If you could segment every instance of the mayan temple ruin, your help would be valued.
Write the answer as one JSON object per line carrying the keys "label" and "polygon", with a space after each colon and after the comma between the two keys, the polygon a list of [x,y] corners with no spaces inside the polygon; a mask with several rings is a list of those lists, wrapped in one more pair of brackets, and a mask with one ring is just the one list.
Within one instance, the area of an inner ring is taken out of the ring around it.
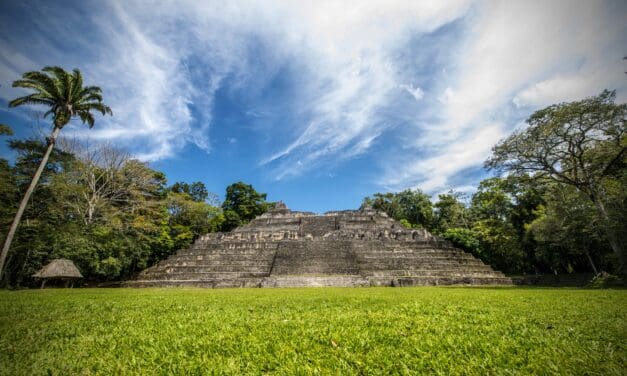
{"label": "mayan temple ruin", "polygon": [[328,286],[402,286],[425,285],[511,285],[511,280],[473,256],[432,235],[425,230],[407,229],[384,213],[368,208],[356,211],[339,211],[322,214],[292,211],[280,202],[276,208],[256,218],[246,225],[227,233],[214,233],[201,236],[190,248],[182,250],[156,265],[145,270],[134,280],[126,282],[128,286],[269,287]]}

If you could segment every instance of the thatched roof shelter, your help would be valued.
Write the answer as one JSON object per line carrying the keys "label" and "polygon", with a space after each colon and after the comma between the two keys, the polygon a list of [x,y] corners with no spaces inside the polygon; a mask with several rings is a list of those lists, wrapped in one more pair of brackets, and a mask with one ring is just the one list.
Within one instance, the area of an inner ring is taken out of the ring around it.
{"label": "thatched roof shelter", "polygon": [[38,278],[48,279],[52,278],[59,279],[68,279],[81,278],[83,277],[78,268],[74,264],[71,260],[65,259],[55,259],[32,276]]}

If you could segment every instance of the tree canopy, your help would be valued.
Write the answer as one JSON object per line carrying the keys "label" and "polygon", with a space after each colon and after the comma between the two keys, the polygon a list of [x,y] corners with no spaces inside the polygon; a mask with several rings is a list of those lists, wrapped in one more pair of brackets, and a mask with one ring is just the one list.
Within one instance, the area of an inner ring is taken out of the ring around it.
{"label": "tree canopy", "polygon": [[190,196],[194,201],[199,202],[203,202],[209,198],[209,193],[203,182],[198,181],[190,184],[183,182],[177,182],[170,187],[170,191],[177,193],[184,193]]}
{"label": "tree canopy", "polygon": [[226,221],[223,230],[227,231],[243,223],[246,223],[265,212],[269,209],[270,205],[266,200],[267,195],[256,191],[251,185],[240,181],[232,184],[227,187],[225,200],[222,205],[225,215]]}
{"label": "tree canopy", "polygon": [[603,178],[615,174],[625,163],[627,144],[626,132],[627,120],[627,104],[614,104],[615,92],[605,91],[598,96],[575,102],[557,104],[535,112],[527,121],[529,127],[517,132],[497,144],[493,149],[493,155],[486,163],[487,167],[520,175],[525,174],[549,178],[563,184],[570,184],[591,197],[598,197]]}
{"label": "tree canopy", "polygon": [[621,263],[625,268],[625,237],[627,233],[625,218],[625,195],[624,182],[627,163],[627,104],[615,104],[615,91],[604,91],[600,95],[579,101],[556,104],[540,110],[531,115],[527,121],[528,127],[517,132],[497,144],[493,149],[493,156],[485,163],[488,168],[509,172],[518,175],[530,174],[537,179],[549,179],[559,184],[571,186],[585,195],[594,205],[603,223],[602,227],[606,237]]}
{"label": "tree canopy", "polygon": [[76,115],[91,128],[95,123],[92,111],[98,111],[103,115],[112,113],[111,109],[102,102],[101,88],[94,86],[84,86],[82,74],[78,69],[68,72],[57,66],[43,68],[41,71],[33,71],[24,73],[21,79],[13,82],[13,86],[31,90],[35,93],[16,98],[8,103],[10,107],[25,105],[43,105],[49,108],[43,117],[52,116],[54,128],[63,128]]}
{"label": "tree canopy", "polygon": [[371,197],[366,197],[363,201],[362,206],[369,205],[375,209],[383,211],[391,217],[399,221],[404,220],[407,226],[431,229],[433,224],[433,210],[431,201],[429,196],[418,189],[414,190],[409,189],[398,193],[376,193]]}

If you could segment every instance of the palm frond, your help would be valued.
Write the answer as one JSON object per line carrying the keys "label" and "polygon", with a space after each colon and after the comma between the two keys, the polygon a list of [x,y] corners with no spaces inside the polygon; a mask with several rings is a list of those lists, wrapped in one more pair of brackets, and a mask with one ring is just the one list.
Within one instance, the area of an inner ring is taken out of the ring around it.
{"label": "palm frond", "polygon": [[68,72],[58,66],[48,66],[39,71],[24,73],[22,79],[13,82],[13,87],[20,87],[32,90],[32,94],[15,99],[8,104],[12,107],[28,104],[46,105],[50,109],[43,115],[46,117],[52,115],[55,127],[61,128],[69,122],[73,116],[79,116],[83,123],[88,124],[90,128],[94,126],[94,117],[91,111],[98,111],[104,115],[108,114],[112,115],[111,109],[102,102],[102,90],[96,86],[89,86],[83,87],[83,78],[81,73],[78,69]]}
{"label": "palm frond", "polygon": [[23,75],[23,79],[14,81],[12,85],[14,87],[19,87],[31,89],[35,90],[39,92],[44,93],[52,97],[57,96],[57,89],[54,83],[54,80],[44,74],[37,72],[28,72]]}
{"label": "palm frond", "polygon": [[43,117],[45,118],[56,113],[57,109],[57,107],[55,106],[53,107],[45,113],[44,113]]}
{"label": "palm frond", "polygon": [[93,94],[101,94],[101,88],[97,86],[86,86],[88,87],[84,87],[80,95],[82,97]]}
{"label": "palm frond", "polygon": [[40,84],[41,86],[45,88],[48,93],[53,96],[58,95],[60,94],[58,93],[54,78],[44,73],[36,71],[27,72],[22,75],[23,79],[33,81]]}
{"label": "palm frond", "polygon": [[47,66],[42,69],[43,72],[49,72],[53,74],[54,74],[55,78],[60,81],[65,81],[65,79],[68,74],[63,68],[56,66]]}
{"label": "palm frond", "polygon": [[51,73],[55,76],[53,80],[57,89],[59,97],[66,99],[67,87],[67,78],[68,74],[63,68],[56,66],[43,67],[42,71]]}
{"label": "palm frond", "polygon": [[54,105],[54,101],[47,99],[39,97],[38,94],[33,94],[26,96],[17,98],[9,102],[9,107],[13,107],[30,104],[42,105],[46,105],[50,106]]}
{"label": "palm frond", "polygon": [[91,128],[94,126],[95,121],[93,116],[90,112],[86,111],[80,111],[78,113],[83,123],[87,123],[90,129]]}
{"label": "palm frond", "polygon": [[76,111],[86,111],[95,110],[101,112],[103,116],[104,115],[107,114],[112,115],[112,111],[109,107],[104,104],[100,102],[90,102],[86,103],[82,103],[78,105],[77,104]]}
{"label": "palm frond", "polygon": [[93,93],[95,94],[90,94],[85,97],[81,97],[78,101],[80,103],[86,102],[95,101],[101,102],[103,100],[101,95],[99,94]]}
{"label": "palm frond", "polygon": [[83,79],[80,70],[74,68],[72,78],[73,76],[73,89],[71,95],[72,100],[75,101],[79,100],[81,92],[83,89]]}

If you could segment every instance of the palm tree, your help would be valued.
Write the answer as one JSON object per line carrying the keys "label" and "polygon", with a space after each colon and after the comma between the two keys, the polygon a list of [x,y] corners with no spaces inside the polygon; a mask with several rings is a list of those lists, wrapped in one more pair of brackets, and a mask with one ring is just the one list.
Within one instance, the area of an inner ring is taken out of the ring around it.
{"label": "palm tree", "polygon": [[78,117],[91,128],[95,125],[92,110],[112,115],[111,109],[102,103],[101,88],[94,86],[83,86],[83,79],[79,70],[75,69],[70,73],[59,67],[46,67],[39,71],[27,72],[22,75],[22,79],[13,82],[13,87],[19,87],[34,90],[32,94],[14,99],[9,104],[10,108],[25,105],[44,105],[50,108],[43,117],[51,115],[53,122],[53,129],[51,135],[47,140],[48,147],[32,180],[19,206],[4,243],[0,256],[0,277],[1,277],[5,261],[10,247],[23,213],[32,193],[40,178],[44,168],[54,147],[55,142],[62,128],[74,117]]}

